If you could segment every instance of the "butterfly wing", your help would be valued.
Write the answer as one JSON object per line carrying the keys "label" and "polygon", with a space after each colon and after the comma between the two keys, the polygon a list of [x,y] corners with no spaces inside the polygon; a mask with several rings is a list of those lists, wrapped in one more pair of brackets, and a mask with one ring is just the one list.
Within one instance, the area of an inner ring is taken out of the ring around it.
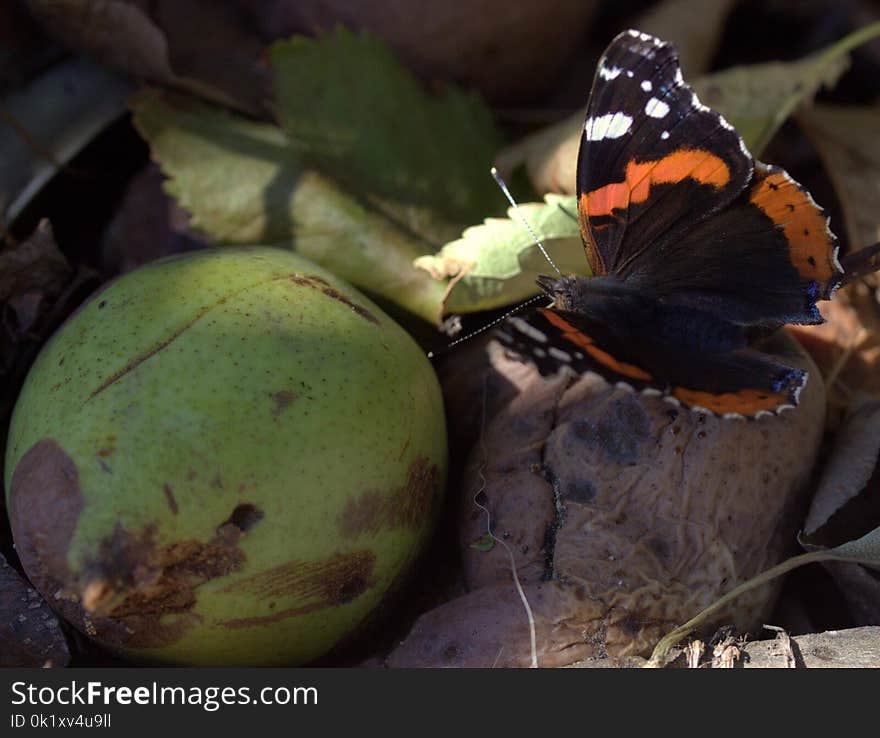
{"label": "butterfly wing", "polygon": [[779,168],[756,163],[755,177],[743,195],[727,208],[703,221],[677,239],[662,241],[647,251],[626,271],[625,278],[631,287],[646,289],[658,294],[664,302],[709,312],[738,324],[774,327],[788,323],[815,324],[823,321],[816,306],[816,300],[830,298],[844,273],[837,259],[837,241],[828,228],[825,214],[804,189]]}
{"label": "butterfly wing", "polygon": [[712,214],[723,209],[743,191],[752,176],[753,161],[736,131],[718,114],[701,104],[691,87],[683,81],[675,47],[653,37],[627,30],[612,41],[599,63],[593,85],[578,158],[577,181],[579,222],[588,260],[595,275],[623,273],[640,254],[663,238],[672,240]]}
{"label": "butterfly wing", "polygon": [[585,314],[558,311],[548,308],[542,308],[526,316],[509,319],[498,332],[502,342],[523,359],[534,363],[542,375],[549,376],[567,368],[577,374],[591,372],[599,374],[612,384],[622,384],[647,394],[662,395],[676,404],[725,416],[756,417],[796,405],[799,392],[808,378],[805,372],[774,361],[764,354],[748,348],[720,353],[711,353],[690,349],[670,351],[669,347],[644,337],[638,341],[611,327],[616,321],[596,320]]}

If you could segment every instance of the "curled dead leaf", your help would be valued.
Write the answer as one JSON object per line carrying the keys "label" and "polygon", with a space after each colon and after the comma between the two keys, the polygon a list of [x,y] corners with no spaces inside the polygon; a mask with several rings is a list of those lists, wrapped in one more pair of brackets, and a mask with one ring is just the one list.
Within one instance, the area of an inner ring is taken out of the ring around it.
{"label": "curled dead leaf", "polygon": [[182,3],[175,0],[157,0],[147,3],[136,0],[26,0],[31,12],[52,35],[112,68],[134,76],[182,89],[210,100],[254,114],[266,116],[265,101],[268,95],[268,78],[260,60],[262,44],[256,34],[248,31],[240,12],[232,4],[198,0]]}
{"label": "curled dead leaf", "polygon": [[[873,489],[872,481],[879,481],[878,468],[880,461],[880,399],[861,396],[853,404],[848,415],[838,433],[829,459],[825,466],[804,526],[804,536],[813,537],[849,504],[863,494],[880,498],[877,489]],[[856,538],[876,526],[858,515],[860,529],[834,533],[824,536],[828,544],[833,545]],[[849,523],[856,522],[850,517]]]}
{"label": "curled dead leaf", "polygon": [[[880,399],[862,394],[855,400],[837,435],[830,457],[824,469],[804,526],[803,542],[811,547],[818,543],[823,547],[830,547],[859,538],[880,526]],[[823,564],[835,580],[847,604],[854,622],[859,625],[875,624],[880,616],[880,581],[875,573],[861,564],[829,560]]]}
{"label": "curled dead leaf", "polygon": [[[74,272],[56,245],[49,222],[43,220],[30,238],[20,244],[0,250],[0,449],[5,448],[7,425],[22,382],[42,343],[63,320],[97,284],[96,274],[85,268]],[[0,454],[0,472],[4,458]]]}
{"label": "curled dead leaf", "polygon": [[880,119],[880,106],[843,106],[817,105],[802,112],[798,117],[798,121],[819,153],[823,164],[836,190],[843,212],[846,235],[851,249],[856,250],[880,241],[880,145],[877,133]]}

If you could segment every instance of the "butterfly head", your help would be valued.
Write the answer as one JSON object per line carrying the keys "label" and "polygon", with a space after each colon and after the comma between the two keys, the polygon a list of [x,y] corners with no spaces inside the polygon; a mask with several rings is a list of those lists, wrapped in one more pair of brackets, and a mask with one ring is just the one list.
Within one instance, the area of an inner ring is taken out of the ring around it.
{"label": "butterfly head", "polygon": [[588,277],[571,275],[558,277],[544,276],[538,277],[536,281],[541,290],[552,300],[554,309],[565,312],[589,312],[591,307],[595,306],[597,300],[604,301],[615,298],[630,301],[638,296],[617,277],[607,275],[596,277]]}

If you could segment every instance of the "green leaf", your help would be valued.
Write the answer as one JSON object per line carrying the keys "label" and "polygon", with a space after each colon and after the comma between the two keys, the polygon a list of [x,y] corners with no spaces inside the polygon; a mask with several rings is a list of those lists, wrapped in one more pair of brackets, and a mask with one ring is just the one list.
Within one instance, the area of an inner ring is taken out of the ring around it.
{"label": "green leaf", "polygon": [[[483,224],[466,229],[461,238],[448,244],[436,255],[419,257],[415,263],[438,279],[452,278],[449,294],[444,306],[444,312],[466,313],[495,308],[521,300],[536,293],[535,278],[540,275],[552,273],[552,268],[535,244],[529,232],[519,219],[512,217],[508,219],[487,218]],[[540,236],[546,249],[563,273],[584,273],[588,268],[577,224],[575,199],[550,194],[544,204],[534,203],[520,205],[519,212]]]}
{"label": "green leaf", "polygon": [[393,301],[413,313],[436,323],[446,287],[412,265],[412,261],[426,250],[426,244],[345,191],[327,177],[305,168],[282,131],[274,126],[247,120],[179,95],[147,89],[134,98],[132,105],[136,127],[151,145],[152,155],[168,178],[167,189],[192,216],[192,225],[222,244],[263,244],[290,247],[359,287]]}
{"label": "green leaf", "polygon": [[303,160],[359,192],[366,191],[391,200],[426,207],[463,226],[500,209],[501,199],[487,171],[501,143],[488,108],[472,95],[449,86],[436,96],[427,95],[412,75],[396,59],[383,41],[340,28],[317,39],[298,37],[272,45],[269,54],[276,76],[279,120]]}
{"label": "green leaf", "polygon": [[469,548],[482,552],[489,552],[494,548],[495,540],[491,533],[487,533],[482,536],[471,543]]}
{"label": "green leaf", "polygon": [[732,68],[698,80],[693,84],[702,101],[724,115],[737,129],[752,152],[757,156],[761,153],[784,122],[802,105],[811,101],[823,86],[832,87],[849,65],[848,53],[858,46],[880,35],[880,23],[874,23],[847,36],[820,52],[795,62],[776,62]]}

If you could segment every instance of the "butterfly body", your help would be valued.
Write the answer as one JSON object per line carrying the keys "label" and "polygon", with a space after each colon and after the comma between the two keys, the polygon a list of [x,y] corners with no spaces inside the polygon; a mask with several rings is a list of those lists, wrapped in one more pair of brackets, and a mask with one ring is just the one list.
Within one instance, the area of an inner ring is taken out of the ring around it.
{"label": "butterfly body", "polygon": [[760,417],[794,405],[808,375],[750,347],[750,340],[788,323],[815,324],[823,321],[815,303],[831,297],[841,278],[836,242],[827,225],[827,218],[808,193],[783,170],[755,160],[736,131],[719,114],[702,105],[682,77],[674,47],[646,34],[628,30],[614,39],[598,65],[582,135],[577,174],[579,224],[592,277],[542,277],[537,282],[553,304],[512,320],[501,331],[502,341],[546,375],[563,370],[598,373],[610,381],[696,410],[732,417]]}

